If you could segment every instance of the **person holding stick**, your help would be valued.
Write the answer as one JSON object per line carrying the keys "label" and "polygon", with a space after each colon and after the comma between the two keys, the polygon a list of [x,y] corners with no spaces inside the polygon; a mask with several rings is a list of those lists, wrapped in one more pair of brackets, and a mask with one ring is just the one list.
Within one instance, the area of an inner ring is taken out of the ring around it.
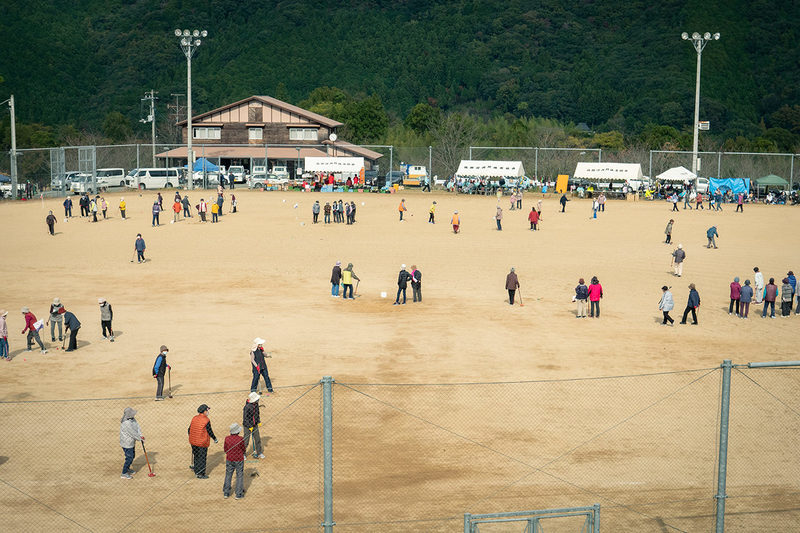
{"label": "person holding stick", "polygon": [[253,378],[251,384],[251,392],[256,392],[258,388],[260,377],[263,376],[268,393],[274,393],[272,386],[265,359],[272,356],[264,354],[263,344],[267,341],[258,337],[254,339],[250,354],[251,368],[253,374]]}
{"label": "person holding stick", "polygon": [[342,283],[343,289],[342,298],[347,299],[348,289],[350,294],[349,299],[354,299],[353,290],[353,280],[360,281],[360,279],[353,271],[353,264],[349,262],[347,266],[342,272]]}
{"label": "person holding stick", "polygon": [[167,370],[171,368],[167,363],[166,357],[167,359],[168,350],[167,346],[163,345],[160,348],[160,352],[157,356],[153,368],[153,376],[157,381],[157,388],[155,401],[164,401],[163,393],[164,381],[164,376]]}
{"label": "person holding stick", "polygon": [[253,458],[258,459],[265,459],[259,429],[261,425],[260,417],[259,404],[260,395],[253,391],[249,395],[243,410],[244,446],[243,451],[246,453],[248,442],[252,436],[252,446]]}
{"label": "person holding stick", "polygon": [[672,260],[671,265],[674,269],[674,274],[680,278],[682,274],[683,263],[685,259],[686,254],[682,247],[682,244],[678,244],[677,248],[672,254]]}
{"label": "person holding stick", "polygon": [[130,407],[125,407],[123,416],[120,422],[120,444],[124,453],[124,460],[121,479],[131,479],[135,472],[130,468],[135,456],[135,448],[136,440],[143,443],[145,439],[141,432],[140,426],[135,419],[137,411]]}

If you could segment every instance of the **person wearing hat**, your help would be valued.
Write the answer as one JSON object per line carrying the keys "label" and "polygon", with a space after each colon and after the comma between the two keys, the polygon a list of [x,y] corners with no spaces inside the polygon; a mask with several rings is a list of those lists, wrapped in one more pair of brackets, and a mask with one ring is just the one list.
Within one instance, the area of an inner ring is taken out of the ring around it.
{"label": "person wearing hat", "polygon": [[735,277],[733,281],[730,285],[730,296],[729,315],[732,315],[734,310],[734,303],[735,305],[736,316],[740,316],[740,304],[741,286],[739,282],[740,277]]}
{"label": "person wearing hat", "polygon": [[505,287],[508,292],[510,305],[514,305],[515,292],[520,286],[517,275],[513,266],[506,278]]}
{"label": "person wearing hat", "polygon": [[[161,210],[162,212],[162,207],[158,199],[156,199],[152,207],[152,218],[151,227],[155,227],[160,225],[159,217]],[[159,197],[160,199],[160,192]]]}
{"label": "person wearing hat", "polygon": [[137,254],[137,262],[141,263],[145,261],[144,253],[146,249],[146,245],[144,240],[140,232],[137,236],[135,243],[135,250]]}
{"label": "person wearing hat", "polygon": [[31,351],[31,347],[34,339],[40,347],[42,355],[47,352],[40,338],[37,326],[37,319],[28,307],[22,307],[21,311],[25,319],[25,328],[20,332],[24,335],[27,331],[27,339],[26,337],[27,346],[26,351]]}
{"label": "person wearing hat", "polygon": [[405,205],[405,199],[403,198],[400,203],[398,207],[399,215],[399,220],[403,222],[403,216],[407,209]]}
{"label": "person wearing hat", "polygon": [[6,317],[8,313],[6,310],[0,310],[0,358],[1,358],[7,361],[11,361],[10,356],[8,340],[8,333],[7,326]]}
{"label": "person wearing hat", "polygon": [[588,288],[588,292],[590,307],[589,317],[599,318],[600,314],[600,305],[599,307],[600,300],[604,295],[602,287],[597,277],[593,275]]}
{"label": "person wearing hat", "polygon": [[65,215],[66,218],[71,218],[72,216],[72,212],[73,202],[71,198],[67,197],[63,203]]}
{"label": "person wearing hat", "polygon": [[763,300],[765,284],[764,281],[763,273],[760,272],[759,267],[753,267],[754,275],[754,296],[756,304],[761,304]]}
{"label": "person wearing hat", "polygon": [[332,288],[331,289],[331,297],[338,297],[339,293],[339,287],[342,277],[341,265],[341,261],[336,261],[336,263],[332,270],[331,279]]}
{"label": "person wearing hat", "polygon": [[429,219],[428,223],[433,224],[435,224],[435,211],[437,203],[436,201],[433,201],[431,206],[429,210]]}
{"label": "person wearing hat", "polygon": [[762,314],[762,318],[765,318],[767,314],[767,309],[771,307],[771,318],[775,318],[775,304],[778,292],[778,288],[773,277],[771,277],[764,289],[764,301]]}
{"label": "person wearing hat", "polygon": [[101,322],[102,334],[104,339],[109,339],[111,343],[115,341],[111,323],[113,318],[113,310],[111,305],[105,300],[107,299],[100,297],[98,301],[100,308]]}
{"label": "person wearing hat", "polygon": [[257,459],[264,458],[262,445],[259,428],[261,425],[260,418],[259,403],[260,395],[255,392],[251,392],[243,409],[243,421],[242,425],[244,429],[244,450],[246,451],[249,439],[252,435],[253,446],[252,447],[253,457]]}
{"label": "person wearing hat", "polygon": [[662,325],[666,325],[668,322],[671,326],[674,322],[674,319],[671,318],[669,313],[674,307],[674,303],[673,296],[666,285],[662,287],[662,296],[659,302],[659,308],[663,314],[663,318]]}
{"label": "person wearing hat", "polygon": [[254,339],[250,354],[251,366],[253,376],[251,384],[251,392],[256,392],[258,388],[260,377],[263,376],[268,393],[274,393],[265,360],[269,355],[264,354],[263,345],[266,341],[258,337]]}
{"label": "person wearing hat", "polygon": [[331,207],[330,202],[326,202],[323,209],[324,217],[324,224],[330,224],[331,220]]}
{"label": "person wearing hat", "polygon": [[665,243],[668,244],[671,242],[671,236],[673,228],[674,223],[674,219],[670,219],[666,227],[665,232],[666,238]]}
{"label": "person wearing hat", "polygon": [[411,280],[411,276],[406,270],[406,265],[402,263],[401,268],[399,273],[397,282],[398,288],[396,300],[393,305],[400,305],[399,298],[402,291],[403,299],[402,305],[406,305],[406,297],[407,283]]}
{"label": "person wearing hat", "polygon": [[136,441],[143,442],[145,439],[141,432],[140,426],[135,419],[137,411],[130,407],[126,407],[120,422],[120,434],[119,441],[124,453],[124,460],[121,478],[126,479],[132,479],[132,475],[136,473],[130,468],[135,456],[135,447]]}
{"label": "person wearing hat", "polygon": [[188,198],[188,195],[184,195],[181,201],[182,206],[183,210],[183,214],[184,218],[191,218],[192,216],[190,210],[190,202]]}
{"label": "person wearing hat", "polygon": [[350,295],[349,299],[354,299],[353,292],[353,280],[360,281],[360,279],[353,271],[353,264],[348,262],[348,266],[342,271],[342,288],[343,286],[342,298],[347,300],[348,290]]}
{"label": "person wearing hat", "polygon": [[118,208],[119,208],[121,215],[122,219],[126,219],[126,210],[127,206],[124,197],[121,197],[120,200]]}
{"label": "person wearing hat", "polygon": [[312,205],[312,210],[313,222],[311,223],[315,224],[318,223],[318,219],[321,208],[321,207],[318,200],[313,204]]}
{"label": "person wearing hat", "polygon": [[55,297],[51,305],[49,312],[49,317],[47,322],[50,326],[51,336],[51,342],[55,342],[55,327],[58,326],[59,335],[57,340],[62,341],[63,339],[63,318],[60,313],[60,309],[63,308],[59,298]]}
{"label": "person wearing hat", "polygon": [[157,388],[155,401],[163,401],[164,399],[163,395],[164,377],[167,370],[171,368],[167,363],[167,355],[169,350],[166,345],[161,345],[160,351],[155,360],[154,365],[152,370],[153,378],[157,379]]}
{"label": "person wearing hat", "polygon": [[495,218],[498,231],[502,231],[502,209],[499,203],[496,207],[496,213],[494,218]]}
{"label": "person wearing hat", "polygon": [[192,449],[193,463],[191,467],[198,479],[208,479],[206,472],[207,451],[211,440],[217,443],[218,441],[213,432],[208,415],[210,408],[205,404],[201,404],[197,410],[198,414],[193,417],[188,429],[189,441]]}
{"label": "person wearing hat", "polygon": [[740,312],[739,314],[740,318],[744,319],[748,318],[749,308],[751,302],[754,294],[753,288],[750,285],[750,280],[746,279],[744,285],[741,289],[740,296]]}
{"label": "person wearing hat", "polygon": [[685,251],[683,249],[682,244],[678,244],[677,249],[673,251],[672,256],[672,265],[674,268],[674,274],[680,278],[682,274],[683,263],[685,259],[686,255]]}
{"label": "person wearing hat", "polygon": [[73,313],[68,311],[62,307],[58,312],[63,315],[65,330],[69,332],[70,337],[69,339],[68,348],[64,351],[70,352],[78,349],[77,342],[77,336],[78,332],[81,327],[81,323]]}
{"label": "person wearing hat", "polygon": [[413,298],[413,302],[422,302],[421,289],[421,283],[422,275],[421,271],[417,269],[416,265],[412,265],[411,268],[412,270],[410,276]]}
{"label": "person wearing hat", "polygon": [[457,234],[459,232],[460,224],[460,218],[457,210],[455,210],[453,215],[451,219],[451,222],[453,229],[454,234]]}
{"label": "person wearing hat", "polygon": [[226,437],[223,444],[223,448],[226,455],[226,467],[225,480],[223,486],[223,497],[227,499],[230,495],[232,477],[235,470],[236,473],[235,498],[240,499],[244,497],[244,481],[243,477],[244,469],[244,457],[246,449],[246,441],[240,434],[242,429],[236,422],[230,425],[230,435]]}
{"label": "person wearing hat", "polygon": [[52,236],[54,235],[54,226],[57,222],[56,218],[53,214],[52,210],[50,210],[48,215],[46,218],[46,223],[48,227],[49,234]]}
{"label": "person wearing hat", "polygon": [[784,278],[782,281],[781,293],[781,317],[789,317],[792,309],[793,298],[792,289],[790,282],[788,278]]}
{"label": "person wearing hat", "polygon": [[698,324],[696,311],[700,304],[700,299],[698,291],[697,291],[694,283],[690,283],[688,287],[690,291],[688,298],[687,305],[684,311],[680,324],[686,324],[686,322],[689,312],[691,312],[693,320],[693,326]]}
{"label": "person wearing hat", "polygon": [[716,226],[711,226],[707,231],[707,240],[708,238],[707,248],[711,248],[713,246],[714,249],[718,249],[715,241],[715,237],[719,237]]}

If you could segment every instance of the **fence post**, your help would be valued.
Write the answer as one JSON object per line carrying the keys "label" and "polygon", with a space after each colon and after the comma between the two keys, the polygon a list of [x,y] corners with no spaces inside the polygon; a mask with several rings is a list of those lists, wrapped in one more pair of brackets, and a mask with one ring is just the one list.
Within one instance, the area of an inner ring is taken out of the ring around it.
{"label": "fence post", "polygon": [[464,533],[471,533],[470,528],[471,513],[465,513],[464,516]]}
{"label": "fence post", "polygon": [[539,148],[535,146],[535,169],[534,174],[535,180],[539,181],[538,164],[538,156]]}
{"label": "fence post", "polygon": [[720,414],[719,445],[719,457],[716,502],[717,506],[716,513],[716,533],[724,533],[725,498],[727,498],[726,491],[727,454],[729,422],[730,394],[731,369],[732,367],[731,360],[724,360],[721,366],[723,370],[722,392]]}
{"label": "fence post", "polygon": [[717,178],[721,178],[722,177],[721,172],[721,162],[722,152],[718,152],[718,157],[717,174]]}
{"label": "fence post", "polygon": [[429,183],[432,179],[433,175],[432,168],[432,147],[433,146],[429,145],[429,158],[428,173],[427,171]]}
{"label": "fence post", "polygon": [[136,147],[136,167],[139,168],[140,168],[140,146],[137,142]]}
{"label": "fence post", "polygon": [[601,504],[597,503],[593,505],[593,528],[592,533],[600,533],[600,527],[599,523],[600,517],[600,505]]}
{"label": "fence post", "polygon": [[598,163],[601,163],[602,161],[602,149],[598,149]]}
{"label": "fence post", "polygon": [[649,153],[649,171],[648,175],[652,181],[653,176],[652,171],[652,170],[653,150],[650,150]]}
{"label": "fence post", "polygon": [[324,473],[324,520],[322,525],[325,533],[332,533],[334,524],[333,517],[332,462],[332,386],[333,380],[331,376],[324,376],[321,381],[323,388],[323,453],[324,463],[323,467]]}

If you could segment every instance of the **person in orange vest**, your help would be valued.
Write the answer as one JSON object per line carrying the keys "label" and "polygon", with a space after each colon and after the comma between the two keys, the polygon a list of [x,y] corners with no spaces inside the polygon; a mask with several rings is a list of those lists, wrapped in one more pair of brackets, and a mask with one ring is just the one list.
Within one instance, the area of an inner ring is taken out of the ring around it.
{"label": "person in orange vest", "polygon": [[206,472],[207,451],[210,444],[211,438],[216,444],[218,441],[213,432],[208,415],[209,407],[205,404],[201,404],[197,410],[198,414],[194,416],[188,429],[189,441],[192,449],[193,461],[192,469],[198,479],[208,479]]}
{"label": "person in orange vest", "polygon": [[174,217],[173,222],[178,222],[180,213],[182,206],[180,202],[176,199],[172,207],[174,213]]}
{"label": "person in orange vest", "polygon": [[460,217],[459,219],[458,211],[456,210],[453,215],[451,221],[451,225],[452,223],[454,233],[456,234],[459,232],[460,222]]}
{"label": "person in orange vest", "polygon": [[398,208],[399,212],[399,220],[403,222],[403,215],[406,210],[407,212],[407,209],[405,205],[405,199],[401,199],[401,201]]}

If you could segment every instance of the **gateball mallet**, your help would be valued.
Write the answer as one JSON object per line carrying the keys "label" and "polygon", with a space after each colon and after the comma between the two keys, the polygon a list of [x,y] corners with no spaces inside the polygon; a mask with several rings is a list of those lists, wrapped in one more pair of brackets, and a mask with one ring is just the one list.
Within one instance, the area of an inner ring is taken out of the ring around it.
{"label": "gateball mallet", "polygon": [[155,477],[155,475],[152,470],[146,450],[144,443],[144,441],[139,441],[141,442],[144,453],[148,467],[149,471],[148,477]]}
{"label": "gateball mallet", "polygon": [[169,387],[168,396],[169,398],[173,398],[173,396],[171,390],[171,368],[172,367],[168,366],[168,375]]}

